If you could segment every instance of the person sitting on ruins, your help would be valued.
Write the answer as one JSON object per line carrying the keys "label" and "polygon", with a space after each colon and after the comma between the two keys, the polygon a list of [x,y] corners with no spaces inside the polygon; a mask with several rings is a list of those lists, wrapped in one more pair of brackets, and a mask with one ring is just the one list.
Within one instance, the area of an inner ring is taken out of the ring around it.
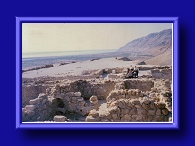
{"label": "person sitting on ruins", "polygon": [[140,69],[135,66],[133,71],[136,72],[136,76],[138,77],[139,70]]}
{"label": "person sitting on ruins", "polygon": [[133,70],[132,64],[130,68],[127,68],[127,71],[126,78],[132,78],[132,74]]}

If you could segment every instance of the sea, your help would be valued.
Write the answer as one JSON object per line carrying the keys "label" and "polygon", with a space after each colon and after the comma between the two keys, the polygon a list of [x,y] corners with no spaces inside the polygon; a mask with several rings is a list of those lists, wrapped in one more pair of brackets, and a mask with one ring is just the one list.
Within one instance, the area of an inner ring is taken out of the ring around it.
{"label": "sea", "polygon": [[107,49],[105,50],[81,50],[67,51],[49,52],[30,53],[22,53],[22,69],[27,69],[35,67],[43,66],[49,64],[57,64],[66,62],[70,62],[74,61],[75,62],[89,60],[93,59],[110,57],[114,56],[114,55],[117,50],[118,49]]}

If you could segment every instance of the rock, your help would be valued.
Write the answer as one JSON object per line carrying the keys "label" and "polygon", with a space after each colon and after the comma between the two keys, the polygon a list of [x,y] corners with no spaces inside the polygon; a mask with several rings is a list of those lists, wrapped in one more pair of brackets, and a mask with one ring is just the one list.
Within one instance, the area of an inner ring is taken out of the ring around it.
{"label": "rock", "polygon": [[161,109],[165,108],[166,104],[164,103],[157,103],[157,105],[156,106]]}
{"label": "rock", "polygon": [[155,115],[155,110],[148,110],[148,114],[151,115]]}
{"label": "rock", "polygon": [[137,109],[133,108],[132,108],[129,113],[131,115],[136,114],[137,113]]}
{"label": "rock", "polygon": [[32,99],[28,102],[32,105],[38,104],[41,100],[40,98],[39,98],[34,98],[36,99]]}
{"label": "rock", "polygon": [[144,122],[147,122],[148,120],[148,116],[146,115],[142,115],[142,118]]}
{"label": "rock", "polygon": [[91,109],[95,109],[98,110],[99,109],[97,96],[91,96],[89,100],[90,100],[90,105]]}
{"label": "rock", "polygon": [[80,102],[84,100],[82,97],[80,98],[76,99]]}
{"label": "rock", "polygon": [[89,115],[90,109],[89,107],[81,107],[83,108],[79,110],[79,113],[83,116],[87,115],[88,113]]}
{"label": "rock", "polygon": [[138,100],[132,100],[132,103],[135,105],[140,105],[140,101]]}
{"label": "rock", "polygon": [[69,107],[68,111],[73,112],[77,110],[77,104],[70,104]]}
{"label": "rock", "polygon": [[172,122],[172,117],[169,117],[168,121],[171,122]]}
{"label": "rock", "polygon": [[72,97],[72,99],[71,97],[72,101],[77,101],[77,97]]}
{"label": "rock", "polygon": [[157,109],[156,114],[158,116],[162,115],[161,114],[161,110],[159,109]]}
{"label": "rock", "polygon": [[99,114],[96,110],[91,110],[89,114],[89,116],[95,117],[100,115]]}
{"label": "rock", "polygon": [[136,120],[137,121],[141,121],[142,119],[142,115],[137,115]]}
{"label": "rock", "polygon": [[164,120],[164,116],[158,116],[154,119],[158,122],[163,121]]}
{"label": "rock", "polygon": [[150,106],[151,109],[156,109],[155,103],[154,102],[150,102],[149,106]]}
{"label": "rock", "polygon": [[81,96],[81,92],[76,92],[75,91],[74,96],[79,97]]}
{"label": "rock", "polygon": [[55,122],[64,122],[68,119],[64,116],[55,116],[54,119]]}
{"label": "rock", "polygon": [[37,107],[34,105],[26,105],[25,108],[27,110],[31,110],[32,111]]}
{"label": "rock", "polygon": [[90,102],[93,101],[91,102],[96,101],[98,100],[97,97],[98,96],[91,96],[90,98]]}
{"label": "rock", "polygon": [[97,118],[99,117],[95,118],[91,116],[87,116],[85,121],[88,122],[95,122],[99,121],[99,118]]}
{"label": "rock", "polygon": [[165,81],[165,86],[169,88],[171,88],[171,82],[168,80]]}
{"label": "rock", "polygon": [[148,117],[148,121],[153,121],[154,120],[154,116],[153,115],[149,115]]}
{"label": "rock", "polygon": [[52,90],[49,88],[46,89],[46,94],[50,94],[48,93]]}
{"label": "rock", "polygon": [[165,115],[168,115],[169,113],[168,109],[162,109],[162,113]]}
{"label": "rock", "polygon": [[132,115],[131,117],[134,119],[138,118],[137,117],[137,115]]}
{"label": "rock", "polygon": [[112,118],[115,119],[119,118],[118,117],[117,114],[112,114]]}
{"label": "rock", "polygon": [[138,65],[148,65],[143,61],[138,63],[136,64]]}
{"label": "rock", "polygon": [[35,112],[30,110],[26,110],[25,113],[27,113],[27,115],[31,117],[32,116],[36,113]]}
{"label": "rock", "polygon": [[137,109],[137,114],[140,115],[141,115],[143,110],[141,109]]}
{"label": "rock", "polygon": [[125,114],[124,117],[125,121],[130,121],[131,119],[131,117],[127,114]]}
{"label": "rock", "polygon": [[45,99],[47,98],[47,95],[43,93],[40,93],[38,97],[38,98]]}
{"label": "rock", "polygon": [[70,99],[67,95],[65,98],[64,96],[64,100],[68,102],[70,101]]}
{"label": "rock", "polygon": [[149,109],[149,105],[143,103],[142,106],[145,110],[148,110]]}
{"label": "rock", "polygon": [[60,88],[60,85],[58,84],[57,84],[53,87],[57,90],[61,89]]}
{"label": "rock", "polygon": [[116,70],[112,70],[112,74],[116,74]]}
{"label": "rock", "polygon": [[124,113],[127,114],[129,113],[129,109],[124,109]]}
{"label": "rock", "polygon": [[139,105],[135,105],[135,106],[137,109],[141,109],[142,107],[140,104]]}

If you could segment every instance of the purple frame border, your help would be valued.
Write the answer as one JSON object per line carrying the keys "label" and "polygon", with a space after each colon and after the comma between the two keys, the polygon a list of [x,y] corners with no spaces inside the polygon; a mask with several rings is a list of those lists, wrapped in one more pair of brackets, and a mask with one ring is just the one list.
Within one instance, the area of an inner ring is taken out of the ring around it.
{"label": "purple frame border", "polygon": [[[20,128],[21,129],[172,129],[179,130],[179,93],[178,95],[179,89],[179,55],[178,34],[179,36],[178,27],[178,17],[16,17],[16,129]],[[22,99],[22,95],[21,82],[22,78],[21,67],[22,43],[22,23],[62,23],[60,22],[73,23],[92,23],[96,22],[97,23],[173,23],[173,86],[173,93],[174,97],[173,104],[173,123],[154,123],[150,122],[146,123],[22,123],[22,105],[21,107]]]}

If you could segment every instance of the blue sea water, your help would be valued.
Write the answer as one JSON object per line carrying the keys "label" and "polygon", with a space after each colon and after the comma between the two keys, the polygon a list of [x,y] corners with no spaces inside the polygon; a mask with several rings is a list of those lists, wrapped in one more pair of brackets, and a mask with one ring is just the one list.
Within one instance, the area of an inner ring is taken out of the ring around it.
{"label": "blue sea water", "polygon": [[52,52],[48,52],[30,53],[22,53],[22,69],[32,68],[33,67],[42,66],[48,64],[52,64],[64,62],[79,61],[81,61],[93,59],[97,57],[101,57],[102,59],[104,56],[100,54],[109,53],[111,53],[116,51],[116,49],[108,49],[106,50],[78,50],[70,51]]}

